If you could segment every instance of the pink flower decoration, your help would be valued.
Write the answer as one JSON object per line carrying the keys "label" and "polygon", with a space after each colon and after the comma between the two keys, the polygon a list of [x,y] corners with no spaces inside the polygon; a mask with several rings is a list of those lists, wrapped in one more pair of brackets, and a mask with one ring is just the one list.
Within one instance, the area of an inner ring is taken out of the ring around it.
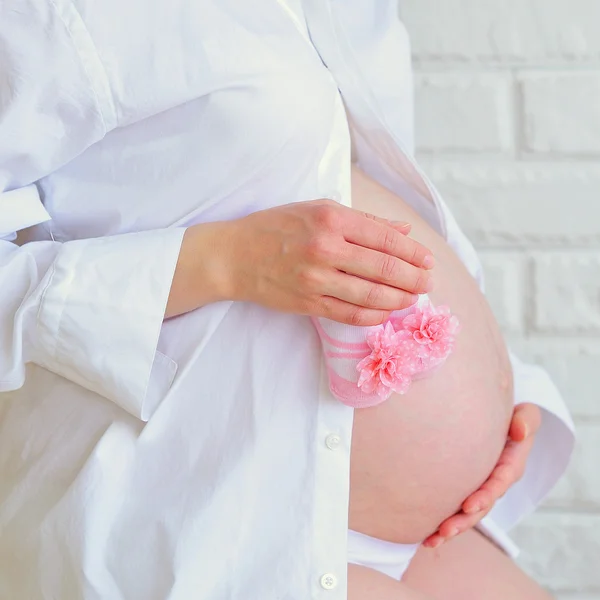
{"label": "pink flower decoration", "polygon": [[367,343],[371,351],[356,367],[360,373],[357,385],[366,395],[375,393],[383,400],[387,400],[393,391],[402,395],[407,392],[412,382],[413,376],[432,369],[442,363],[454,349],[455,337],[459,330],[459,322],[447,306],[435,307],[430,303],[422,307],[415,307],[415,312],[403,318],[393,316],[384,324],[372,329],[367,336]]}
{"label": "pink flower decoration", "polygon": [[411,382],[411,365],[414,359],[414,345],[407,340],[400,337],[395,331],[392,325],[389,321],[384,325],[379,326],[368,334],[367,343],[372,352],[358,363],[357,369],[360,373],[357,385],[367,394],[375,393],[383,400],[387,399],[393,391],[403,395],[409,389]]}
{"label": "pink flower decoration", "polygon": [[437,361],[446,359],[454,348],[455,336],[460,329],[458,319],[452,315],[449,307],[445,306],[435,308],[431,303],[421,308],[417,307],[415,312],[405,317],[402,321],[403,336],[409,336],[423,348],[419,355],[423,357],[428,357]]}

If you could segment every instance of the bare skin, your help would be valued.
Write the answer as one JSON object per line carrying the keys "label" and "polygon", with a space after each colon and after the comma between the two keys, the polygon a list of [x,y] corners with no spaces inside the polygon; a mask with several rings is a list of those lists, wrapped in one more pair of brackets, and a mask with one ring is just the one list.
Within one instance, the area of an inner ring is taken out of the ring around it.
{"label": "bare skin", "polygon": [[377,571],[364,567],[352,564],[348,564],[348,600],[437,600],[428,595],[425,595],[407,585]]}
{"label": "bare skin", "polygon": [[348,566],[349,590],[348,600],[544,600],[552,600],[551,596],[522,572],[512,560],[476,531],[469,531],[434,551],[423,549],[419,551],[400,582],[371,569],[354,565]]}
{"label": "bare skin", "polygon": [[430,298],[436,305],[447,304],[462,323],[454,352],[433,376],[415,382],[406,395],[392,395],[388,401],[375,407],[355,411],[352,449],[349,521],[351,528],[374,537],[398,543],[419,543],[436,531],[442,522],[460,509],[466,498],[480,487],[493,471],[505,446],[513,411],[512,372],[505,345],[493,315],[477,284],[448,244],[414,211],[401,199],[355,169],[352,182],[353,206],[393,219],[408,221],[412,224],[411,236],[435,252],[436,265],[432,272],[435,282]]}
{"label": "bare skin", "polygon": [[421,549],[411,563],[403,578],[403,583],[437,600],[552,600],[551,596],[521,570],[515,563],[479,532],[472,530],[448,542],[437,550]]}

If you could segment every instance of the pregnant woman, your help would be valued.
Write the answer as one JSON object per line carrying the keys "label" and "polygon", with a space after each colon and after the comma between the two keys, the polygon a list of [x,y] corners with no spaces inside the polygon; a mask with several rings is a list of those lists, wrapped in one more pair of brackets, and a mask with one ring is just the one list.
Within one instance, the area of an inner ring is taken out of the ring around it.
{"label": "pregnant woman", "polygon": [[[385,0],[104,0],[3,0],[0,9],[0,598],[19,600],[501,600],[543,600],[549,596],[517,569],[510,557],[517,552],[505,532],[539,503],[565,469],[572,447],[571,421],[560,397],[544,373],[509,354],[483,295],[479,260],[440,197],[412,160],[410,63],[406,35],[396,17],[396,2]],[[357,398],[394,371],[371,370],[371,382],[358,381],[360,366],[382,325],[399,313],[413,317],[396,323],[398,331],[418,323],[409,340],[430,343],[443,330],[448,350],[434,368],[388,390],[367,408],[356,408],[339,391],[340,382]],[[335,343],[354,339],[353,368],[342,374]],[[440,311],[444,319],[424,325],[418,317],[420,309]]]}

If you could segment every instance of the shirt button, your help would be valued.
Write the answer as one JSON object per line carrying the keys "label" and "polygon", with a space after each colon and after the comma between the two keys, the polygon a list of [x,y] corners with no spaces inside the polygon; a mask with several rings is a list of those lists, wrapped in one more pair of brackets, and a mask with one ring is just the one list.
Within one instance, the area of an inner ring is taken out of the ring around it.
{"label": "shirt button", "polygon": [[327,590],[333,590],[337,585],[337,577],[330,573],[325,573],[321,578],[320,583],[323,588]]}
{"label": "shirt button", "polygon": [[331,450],[335,450],[340,446],[341,440],[340,436],[337,434],[329,434],[325,440],[325,442],[326,446]]}

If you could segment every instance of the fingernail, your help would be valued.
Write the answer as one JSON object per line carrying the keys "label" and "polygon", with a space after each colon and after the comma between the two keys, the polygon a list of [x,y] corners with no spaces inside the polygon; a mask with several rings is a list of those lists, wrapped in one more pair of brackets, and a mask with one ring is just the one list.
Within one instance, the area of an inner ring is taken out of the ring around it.
{"label": "fingernail", "polygon": [[432,543],[430,547],[433,549],[436,549],[440,547],[444,542],[444,540],[442,539],[438,539],[438,540]]}
{"label": "fingernail", "polygon": [[453,528],[449,531],[447,536],[445,537],[450,538],[454,537],[459,534],[459,529],[455,527],[456,528]]}
{"label": "fingernail", "polygon": [[473,514],[477,513],[481,511],[481,505],[479,504],[475,504],[467,510],[463,511],[467,514]]}
{"label": "fingernail", "polygon": [[426,269],[430,269],[434,267],[435,265],[435,259],[432,255],[428,255],[424,258],[423,263],[423,267]]}
{"label": "fingernail", "polygon": [[527,425],[524,425],[524,438],[522,439],[526,439],[529,435],[529,429]]}
{"label": "fingernail", "polygon": [[408,223],[403,221],[390,221],[391,224],[396,227],[406,229],[411,227],[412,226]]}
{"label": "fingernail", "polygon": [[425,289],[428,294],[430,292],[434,290],[435,285],[432,277],[430,277],[426,284]]}

